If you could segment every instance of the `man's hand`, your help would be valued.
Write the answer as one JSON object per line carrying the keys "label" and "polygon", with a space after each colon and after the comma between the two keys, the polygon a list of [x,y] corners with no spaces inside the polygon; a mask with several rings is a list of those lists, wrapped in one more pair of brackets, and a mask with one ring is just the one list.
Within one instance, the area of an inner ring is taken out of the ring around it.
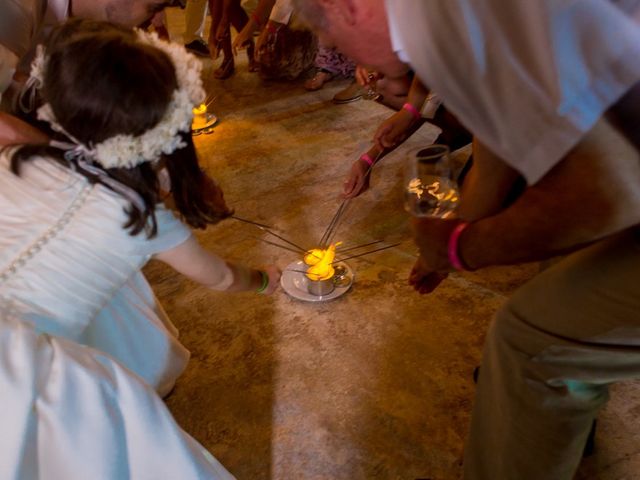
{"label": "man's hand", "polygon": [[448,255],[448,242],[452,231],[458,223],[458,220],[447,220],[443,219],[426,217],[417,218],[413,217],[411,223],[413,232],[414,240],[420,251],[420,264],[424,272],[435,272],[446,273],[452,270]]}
{"label": "man's hand", "polygon": [[443,280],[447,278],[448,274],[430,271],[424,266],[422,258],[421,256],[416,262],[410,274],[409,280],[409,284],[413,286],[416,291],[421,294],[428,294],[435,290]]}

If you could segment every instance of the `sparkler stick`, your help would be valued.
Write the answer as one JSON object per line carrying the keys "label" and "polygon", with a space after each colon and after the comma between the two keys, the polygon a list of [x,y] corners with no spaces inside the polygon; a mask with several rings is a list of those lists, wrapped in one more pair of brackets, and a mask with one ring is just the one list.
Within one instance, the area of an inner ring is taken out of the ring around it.
{"label": "sparkler stick", "polygon": [[[329,243],[346,208],[352,198],[345,198],[341,203],[336,213],[330,222],[322,237],[320,241],[320,248],[322,249],[326,248],[327,244]],[[365,174],[365,177],[369,175],[373,167],[381,156],[384,151],[379,151],[372,163],[367,170]]]}
{"label": "sparkler stick", "polygon": [[301,270],[293,269],[287,269],[283,271],[290,272],[306,274],[309,272]]}
{"label": "sparkler stick", "polygon": [[233,215],[230,217],[239,221],[253,225],[258,227],[262,229],[269,229],[273,228],[273,227],[253,221],[242,218],[235,215]]}
{"label": "sparkler stick", "polygon": [[238,217],[232,214],[231,218],[250,224],[255,226],[261,230],[275,237],[296,248],[301,252],[305,253],[309,250],[303,248],[287,239],[277,234],[270,230],[271,227],[252,221]]}
{"label": "sparkler stick", "polygon": [[344,199],[341,203],[337,211],[331,220],[320,241],[320,248],[325,249],[332,234],[334,232],[338,222],[344,211],[350,199]]}
{"label": "sparkler stick", "polygon": [[269,241],[265,239],[255,237],[260,241],[266,243],[273,246],[281,248],[285,250],[299,254],[300,252],[296,249],[283,245],[273,242]]}
{"label": "sparkler stick", "polygon": [[281,236],[275,233],[270,230],[263,227],[258,227],[260,228],[267,233],[277,238],[294,247],[303,253],[307,253],[308,249],[305,249]]}
{"label": "sparkler stick", "polygon": [[359,254],[354,255],[344,258],[335,260],[332,264],[343,262],[347,260],[348,260],[360,257],[374,253],[394,247],[398,246],[402,243],[400,242],[394,244],[383,247],[366,252]]}
{"label": "sparkler stick", "polygon": [[[359,254],[346,257],[342,259],[335,260],[332,265],[356,258],[371,254],[398,246],[402,243],[400,242],[390,245]],[[307,274],[308,272],[303,270],[291,269],[287,269],[284,271],[288,271],[298,273]],[[372,243],[378,243],[377,241]]]}
{"label": "sparkler stick", "polygon": [[344,249],[336,248],[336,252],[344,253],[362,248],[383,242],[383,240],[377,240],[372,242]]}

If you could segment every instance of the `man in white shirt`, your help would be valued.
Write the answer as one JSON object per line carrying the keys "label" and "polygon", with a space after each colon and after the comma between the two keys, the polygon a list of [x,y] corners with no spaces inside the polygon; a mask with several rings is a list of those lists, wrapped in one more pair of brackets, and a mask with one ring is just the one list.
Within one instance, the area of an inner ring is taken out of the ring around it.
{"label": "man in white shirt", "polygon": [[[1,0],[0,5],[0,100],[2,104],[0,111],[0,143],[24,142],[33,139],[40,139],[37,132],[22,122],[2,112],[10,110],[12,90],[14,95],[22,80],[29,71],[29,66],[37,41],[54,25],[71,17],[76,17],[108,21],[128,27],[134,27],[148,20],[157,12],[168,6],[177,5],[184,6],[184,0],[73,0],[72,4],[69,0]],[[18,82],[12,88],[12,81]]]}
{"label": "man in white shirt", "polygon": [[[640,377],[640,177],[639,142],[640,108],[640,0],[511,0],[297,0],[298,8],[326,45],[334,45],[356,61],[392,77],[403,75],[409,65],[476,137],[475,164],[464,185],[458,220],[425,219],[412,221],[421,256],[412,273],[412,282],[421,294],[431,291],[442,273],[457,269],[538,260],[565,253],[572,254],[522,287],[500,310],[487,338],[465,461],[465,479],[572,479],[593,420],[607,398],[607,385],[617,380]],[[508,191],[519,176],[529,185],[516,201],[505,206]]]}

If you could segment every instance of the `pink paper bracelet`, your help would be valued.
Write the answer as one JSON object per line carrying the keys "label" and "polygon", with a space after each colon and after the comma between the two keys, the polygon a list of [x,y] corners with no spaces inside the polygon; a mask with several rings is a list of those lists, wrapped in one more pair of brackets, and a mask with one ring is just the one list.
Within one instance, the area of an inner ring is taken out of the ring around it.
{"label": "pink paper bracelet", "polygon": [[251,20],[252,18],[258,27],[262,27],[262,23],[260,20],[260,19],[256,13],[257,12],[253,12],[251,15]]}
{"label": "pink paper bracelet", "polygon": [[460,222],[452,231],[449,237],[448,244],[448,258],[450,263],[456,270],[460,271],[464,271],[469,269],[464,265],[459,255],[459,239],[462,233],[470,224],[467,222]]}
{"label": "pink paper bracelet", "polygon": [[369,154],[365,153],[360,158],[360,160],[364,161],[366,163],[370,166],[373,166],[374,162],[374,160]]}
{"label": "pink paper bracelet", "polygon": [[416,120],[420,120],[422,117],[421,113],[420,113],[416,107],[409,103],[406,103],[401,107],[405,110],[412,114],[412,115]]}

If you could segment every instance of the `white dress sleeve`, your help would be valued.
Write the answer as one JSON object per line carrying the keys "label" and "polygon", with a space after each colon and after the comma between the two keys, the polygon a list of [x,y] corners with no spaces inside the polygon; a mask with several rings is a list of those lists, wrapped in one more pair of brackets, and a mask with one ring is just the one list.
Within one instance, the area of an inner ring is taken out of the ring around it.
{"label": "white dress sleeve", "polygon": [[144,255],[149,257],[161,252],[174,248],[186,241],[192,234],[190,228],[186,225],[170,210],[163,205],[159,205],[156,209],[155,213],[157,224],[157,235],[149,239],[143,231],[134,237],[132,253]]}

